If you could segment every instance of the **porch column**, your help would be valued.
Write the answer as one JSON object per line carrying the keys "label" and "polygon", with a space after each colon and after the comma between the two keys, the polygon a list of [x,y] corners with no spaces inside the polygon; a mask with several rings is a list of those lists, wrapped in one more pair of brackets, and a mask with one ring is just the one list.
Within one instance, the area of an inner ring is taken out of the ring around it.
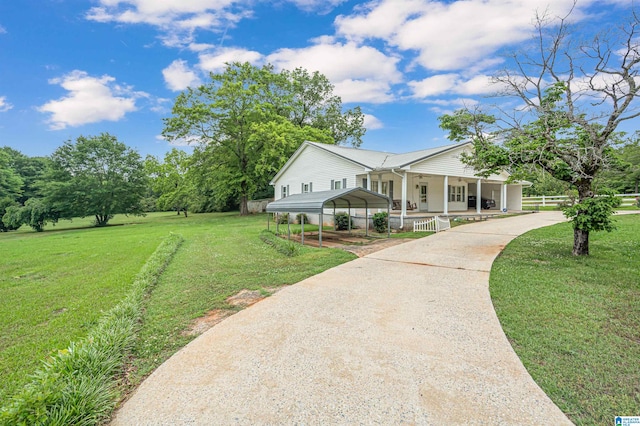
{"label": "porch column", "polygon": [[476,183],[476,210],[477,214],[481,214],[481,199],[482,201],[481,192],[481,179],[478,179]]}
{"label": "porch column", "polygon": [[[367,207],[365,210],[365,214],[366,232],[367,237],[368,235],[368,222],[370,214],[370,209]],[[371,173],[369,172],[367,172],[367,187],[366,189],[370,191],[371,189],[372,184],[371,183]]]}
{"label": "porch column", "polygon": [[[382,174],[378,174],[378,188],[377,193],[382,194]],[[378,212],[381,212],[381,209],[378,209]]]}
{"label": "porch column", "polygon": [[402,196],[401,207],[400,228],[403,229],[404,227],[404,217],[406,216],[407,210],[407,175],[406,171],[405,171],[402,176]]}
{"label": "porch column", "polygon": [[446,174],[444,177],[444,202],[443,213],[444,215],[448,215],[448,177]]}
{"label": "porch column", "polygon": [[506,211],[507,209],[507,185],[505,182],[501,187],[501,211]]}

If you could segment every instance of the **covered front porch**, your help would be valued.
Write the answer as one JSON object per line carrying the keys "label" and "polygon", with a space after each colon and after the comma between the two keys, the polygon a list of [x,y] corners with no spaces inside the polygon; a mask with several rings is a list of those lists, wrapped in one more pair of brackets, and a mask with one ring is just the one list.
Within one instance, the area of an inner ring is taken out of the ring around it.
{"label": "covered front porch", "polygon": [[522,186],[518,184],[507,184],[508,175],[498,175],[487,178],[481,178],[466,172],[459,176],[443,174],[444,175],[422,173],[399,169],[374,171],[358,176],[358,183],[368,190],[388,196],[392,201],[391,217],[399,217],[397,227],[404,228],[405,219],[414,220],[421,217],[469,215],[480,217],[510,210],[521,210]]}

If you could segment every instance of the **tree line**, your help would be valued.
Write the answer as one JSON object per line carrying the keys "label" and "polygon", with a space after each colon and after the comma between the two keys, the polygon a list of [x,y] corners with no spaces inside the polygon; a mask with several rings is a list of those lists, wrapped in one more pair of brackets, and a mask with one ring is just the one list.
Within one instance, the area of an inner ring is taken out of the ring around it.
{"label": "tree line", "polygon": [[210,73],[210,81],[197,88],[189,88],[177,97],[170,117],[164,120],[163,135],[167,141],[194,144],[193,155],[173,147],[162,159],[151,156],[144,157],[111,134],[78,137],[75,141],[67,141],[49,157],[29,157],[9,147],[0,148],[0,231],[14,230],[25,224],[40,232],[46,224],[77,217],[94,217],[96,226],[105,226],[115,214],[141,215],[146,211],[173,209],[186,216],[189,211],[203,212],[239,209],[242,215],[248,214],[247,203],[249,199],[273,196],[269,181],[301,144],[306,140],[324,143],[360,145],[365,132],[363,115],[359,107],[344,110],[340,97],[333,94],[333,87],[324,75],[302,69],[275,71],[271,64],[259,67],[246,63],[231,63],[221,74]]}

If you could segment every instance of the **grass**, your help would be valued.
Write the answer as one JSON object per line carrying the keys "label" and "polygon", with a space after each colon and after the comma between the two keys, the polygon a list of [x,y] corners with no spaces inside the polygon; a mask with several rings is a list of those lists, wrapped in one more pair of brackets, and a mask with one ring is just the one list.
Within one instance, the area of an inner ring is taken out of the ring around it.
{"label": "grass", "polygon": [[640,401],[640,268],[640,218],[636,214],[617,217],[618,230],[611,233],[591,233],[590,256],[576,258],[571,255],[573,233],[569,224],[565,223],[529,232],[510,243],[493,265],[490,281],[491,294],[495,308],[504,330],[516,352],[534,379],[551,398],[577,425],[611,424],[616,415],[639,415]]}
{"label": "grass", "polygon": [[84,336],[97,322],[103,313],[115,306],[125,295],[135,276],[162,239],[168,235],[168,229],[154,230],[136,225],[85,229],[64,229],[59,225],[52,231],[38,233],[27,231],[0,234],[0,298],[3,302],[0,307],[0,400],[4,400],[27,381],[27,375],[34,371],[47,355]]}
{"label": "grass", "polygon": [[118,384],[121,373],[133,345],[143,309],[143,302],[164,269],[183,241],[181,236],[173,234],[165,239],[147,261],[137,276],[126,297],[117,305],[101,318],[98,324],[89,333],[87,337],[77,342],[72,342],[69,347],[55,354],[35,373],[31,382],[12,398],[11,402],[0,410],[0,425],[30,424],[55,425],[95,425],[108,418],[119,399]]}
{"label": "grass", "polygon": [[225,299],[245,288],[256,290],[290,284],[355,257],[341,250],[302,248],[296,257],[287,257],[260,240],[258,235],[266,226],[266,216],[262,215],[241,218],[236,213],[191,215],[187,218],[170,213],[153,213],[144,218],[117,216],[107,228],[82,228],[91,225],[91,219],[63,221],[39,234],[23,228],[16,232],[0,234],[0,299],[4,300],[0,308],[0,400],[4,401],[29,381],[29,377],[47,356],[85,337],[104,314],[118,304],[126,295],[139,270],[161,241],[172,232],[184,235],[185,242],[161,278],[147,302],[142,328],[135,343],[130,376],[134,384],[194,337],[184,334],[194,319],[213,309],[228,308]]}

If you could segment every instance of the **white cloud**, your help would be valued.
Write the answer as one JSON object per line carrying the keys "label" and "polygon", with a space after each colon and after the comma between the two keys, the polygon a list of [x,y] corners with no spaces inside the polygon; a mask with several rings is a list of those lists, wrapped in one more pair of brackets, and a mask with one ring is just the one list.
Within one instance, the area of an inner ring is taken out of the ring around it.
{"label": "white cloud", "polygon": [[447,95],[463,95],[467,96],[491,94],[496,92],[496,87],[491,82],[491,78],[486,75],[477,75],[468,80],[463,78],[460,74],[454,73],[449,73],[445,74],[441,74],[428,77],[420,81],[412,81],[407,84],[413,92],[412,97],[419,99]]}
{"label": "white cloud", "polygon": [[334,91],[336,95],[340,96],[344,103],[374,103],[378,104],[392,102],[395,98],[391,91],[390,83],[384,81],[368,80],[359,80],[347,79],[334,84]]}
{"label": "white cloud", "polygon": [[374,115],[368,114],[364,114],[364,127],[368,130],[374,130],[384,128],[384,124],[376,117]]}
{"label": "white cloud", "polygon": [[[194,31],[199,30],[214,31],[224,33],[243,19],[253,16],[252,8],[256,3],[252,0],[97,0],[98,5],[90,8],[85,17],[89,20],[105,23],[134,24],[145,24],[157,27],[163,34],[159,37],[165,45],[169,47],[189,48],[194,42]],[[286,0],[304,11],[311,12],[326,13],[347,0]]]}
{"label": "white cloud", "polygon": [[6,100],[6,96],[0,96],[0,112],[5,112],[13,108],[13,106],[12,104],[7,102]]}
{"label": "white cloud", "polygon": [[219,72],[224,71],[227,63],[239,62],[243,63],[248,62],[255,65],[260,63],[263,58],[262,54],[258,52],[240,48],[220,48],[213,52],[200,54],[199,56],[200,60],[198,66],[201,70],[209,72]]}
{"label": "white cloud", "polygon": [[163,77],[168,88],[173,91],[180,91],[185,89],[190,86],[196,86],[200,84],[200,80],[195,72],[188,67],[186,61],[182,60],[174,60],[169,66],[162,70]]}
{"label": "white cloud", "polygon": [[457,109],[464,108],[470,108],[480,103],[476,99],[466,98],[457,98],[455,99],[444,99],[430,100],[424,101],[427,103],[433,105],[433,106],[429,108],[431,111],[438,115],[447,114],[452,115]]}
{"label": "white cloud", "polygon": [[331,80],[335,82],[347,79],[381,79],[394,82],[401,80],[401,73],[396,69],[399,58],[386,55],[373,47],[365,46],[358,46],[355,42],[343,43],[322,43],[303,48],[294,49],[288,48],[280,49],[267,56],[267,61],[282,69],[293,69],[297,67],[305,67],[309,72],[319,71]]}
{"label": "white cloud", "polygon": [[1,25],[0,26],[0,34],[6,34],[7,32],[6,28]]}
{"label": "white cloud", "polygon": [[318,71],[327,77],[334,85],[336,94],[342,97],[344,102],[374,102],[378,103],[391,101],[393,97],[390,93],[391,84],[399,83],[402,79],[402,74],[397,70],[398,57],[387,55],[373,47],[365,46],[359,46],[352,41],[344,44],[332,42],[331,38],[319,38],[318,43],[308,47],[295,49],[287,48],[279,49],[266,57],[266,61],[273,64],[276,68],[289,70],[301,67],[311,72]]}
{"label": "white cloud", "polygon": [[[556,0],[552,3],[548,0],[471,0],[450,2],[431,0],[380,0],[368,3],[356,14],[349,16],[341,16],[336,19],[336,28],[337,34],[352,40],[379,39],[403,51],[417,51],[416,61],[424,68],[437,71],[456,70],[476,66],[499,49],[529,39],[532,29],[532,20],[536,11],[542,13],[548,9],[550,16],[564,15],[573,6],[573,0]],[[586,7],[592,0],[579,2],[577,7]],[[579,19],[582,15],[577,9],[572,18]]]}
{"label": "white cloud", "polygon": [[48,120],[51,129],[56,130],[102,121],[117,121],[123,118],[127,112],[136,111],[136,99],[150,96],[143,92],[134,92],[131,87],[115,84],[115,78],[105,75],[98,77],[89,76],[85,71],[75,70],[59,78],[50,80],[49,84],[58,84],[70,93],[68,95],[59,99],[50,101],[38,108],[40,112],[52,114]]}
{"label": "white cloud", "polygon": [[211,44],[205,43],[195,43],[195,42],[188,45],[188,49],[191,51],[196,52],[201,52],[207,50],[209,50],[215,48],[215,46]]}
{"label": "white cloud", "polygon": [[160,38],[167,47],[186,47],[193,42],[193,31],[200,29],[215,31],[222,31],[236,24],[242,19],[251,15],[243,1],[232,0],[99,0],[99,6],[93,7],[86,14],[87,19],[104,23],[114,22],[124,24],[148,24],[159,28],[163,34]]}

